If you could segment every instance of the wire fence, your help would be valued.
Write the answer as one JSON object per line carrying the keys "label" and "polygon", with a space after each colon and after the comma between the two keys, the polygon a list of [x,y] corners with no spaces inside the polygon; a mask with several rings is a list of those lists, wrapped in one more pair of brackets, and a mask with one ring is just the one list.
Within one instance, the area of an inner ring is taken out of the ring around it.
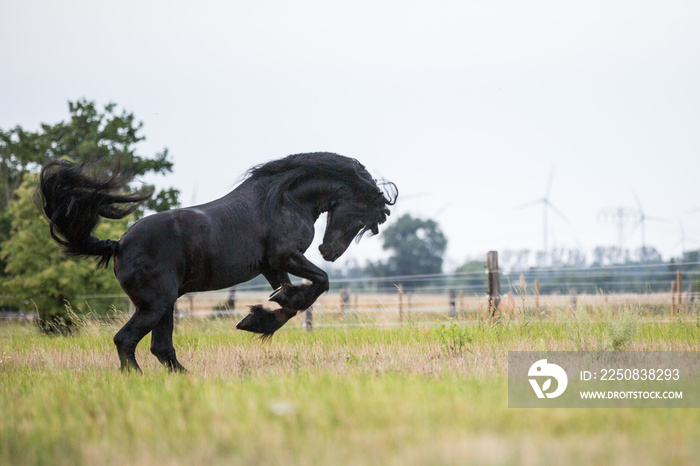
{"label": "wire fence", "polygon": [[[544,313],[556,309],[570,309],[578,306],[621,305],[635,305],[648,312],[698,312],[700,281],[700,262],[675,263],[579,268],[547,268],[500,272],[501,292],[499,311],[510,312],[516,309],[526,312]],[[313,308],[314,314],[331,319],[340,319],[364,317],[396,321],[466,316],[472,313],[483,313],[489,310],[487,270],[470,272],[379,277],[331,277],[331,290],[319,298]],[[250,305],[265,303],[271,290],[263,280],[239,285],[230,289],[184,295],[176,303],[177,316],[184,317],[230,316],[239,317],[247,313]],[[133,312],[133,307],[125,294],[77,296],[70,304],[79,311],[113,309]],[[37,314],[33,299],[12,296],[0,296],[0,318],[31,318]]]}

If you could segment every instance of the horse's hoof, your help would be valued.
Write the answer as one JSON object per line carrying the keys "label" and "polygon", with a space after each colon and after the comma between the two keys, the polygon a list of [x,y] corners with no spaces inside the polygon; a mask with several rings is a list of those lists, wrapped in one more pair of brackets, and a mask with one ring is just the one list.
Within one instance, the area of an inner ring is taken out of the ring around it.
{"label": "horse's hoof", "polygon": [[189,371],[177,361],[173,361],[175,362],[170,362],[166,364],[166,366],[169,372],[174,373],[185,374],[189,374]]}
{"label": "horse's hoof", "polygon": [[120,372],[127,374],[133,373],[142,374],[143,374],[143,372],[137,363],[133,362],[132,364],[131,362],[126,364],[122,363],[120,367]]}
{"label": "horse's hoof", "polygon": [[293,310],[284,308],[273,311],[265,308],[261,305],[255,305],[250,307],[250,313],[243,318],[236,326],[237,329],[261,334],[263,338],[269,338],[290,319],[298,312]]}

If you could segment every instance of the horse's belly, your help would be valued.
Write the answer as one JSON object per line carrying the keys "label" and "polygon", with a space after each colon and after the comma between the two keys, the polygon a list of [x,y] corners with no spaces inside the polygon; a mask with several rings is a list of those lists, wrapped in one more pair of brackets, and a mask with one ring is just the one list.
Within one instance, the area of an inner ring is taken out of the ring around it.
{"label": "horse's belly", "polygon": [[245,268],[248,270],[224,270],[214,271],[209,278],[200,277],[183,282],[182,293],[210,291],[223,289],[251,280],[261,273],[257,270],[252,270]]}
{"label": "horse's belly", "polygon": [[222,247],[200,251],[188,258],[187,271],[182,287],[184,292],[207,291],[222,289],[250,280],[260,274],[260,262],[258,258],[262,256],[262,251],[258,251],[256,247],[251,247],[246,249],[235,247]]}

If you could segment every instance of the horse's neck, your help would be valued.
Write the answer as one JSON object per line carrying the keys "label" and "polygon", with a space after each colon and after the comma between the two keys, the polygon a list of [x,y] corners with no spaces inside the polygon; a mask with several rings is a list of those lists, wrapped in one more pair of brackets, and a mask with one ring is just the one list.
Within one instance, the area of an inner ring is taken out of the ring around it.
{"label": "horse's neck", "polygon": [[344,187],[343,183],[335,181],[314,180],[295,187],[290,193],[290,196],[296,200],[300,204],[309,205],[314,211],[316,216],[329,210],[331,203],[340,199]]}

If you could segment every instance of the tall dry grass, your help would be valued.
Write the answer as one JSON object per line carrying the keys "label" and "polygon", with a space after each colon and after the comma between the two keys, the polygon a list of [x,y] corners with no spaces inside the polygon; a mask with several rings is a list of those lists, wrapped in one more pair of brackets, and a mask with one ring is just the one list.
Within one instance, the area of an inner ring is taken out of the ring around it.
{"label": "tall dry grass", "polygon": [[507,408],[506,365],[508,350],[576,350],[579,341],[608,345],[621,340],[627,350],[699,350],[700,324],[684,318],[669,322],[632,314],[617,323],[608,319],[603,311],[593,309],[579,331],[583,341],[569,331],[581,316],[564,312],[557,319],[505,314],[497,322],[482,318],[385,326],[362,321],[362,326],[322,327],[306,333],[294,322],[265,343],[236,329],[231,319],[186,319],[178,322],[174,340],[181,361],[191,372],[185,375],[168,374],[148,352],[148,337],[136,352],[145,374],[121,374],[111,337],[121,322],[82,318],[78,335],[70,337],[44,337],[33,326],[0,326],[0,464],[311,464],[598,464],[606,462],[644,464],[692,464],[699,455],[699,410],[519,410]]}

